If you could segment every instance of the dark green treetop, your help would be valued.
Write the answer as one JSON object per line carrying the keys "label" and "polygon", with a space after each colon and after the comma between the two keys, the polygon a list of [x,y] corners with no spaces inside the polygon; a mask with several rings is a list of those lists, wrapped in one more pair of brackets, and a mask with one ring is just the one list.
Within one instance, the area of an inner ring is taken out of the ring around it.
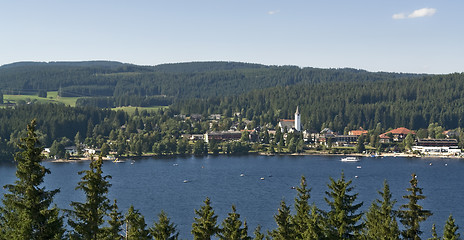
{"label": "dark green treetop", "polygon": [[217,214],[216,216],[212,207],[210,199],[206,198],[204,202],[204,206],[201,206],[200,210],[195,210],[195,214],[199,217],[194,217],[194,222],[192,225],[192,229],[191,233],[193,234],[195,240],[210,240],[212,236],[216,235],[220,230],[217,224]]}
{"label": "dark green treetop", "polygon": [[364,226],[361,224],[357,224],[362,217],[362,213],[356,213],[363,204],[362,202],[355,204],[358,194],[350,194],[354,187],[350,187],[352,180],[346,181],[343,171],[339,180],[330,179],[331,183],[327,185],[331,191],[326,191],[326,195],[325,200],[331,209],[325,214],[328,228],[327,231],[328,237],[332,239],[353,239]]}
{"label": "dark green treetop", "polygon": [[228,214],[228,216],[222,223],[222,229],[220,229],[219,238],[219,239],[224,240],[251,240],[251,239],[248,235],[248,230],[245,221],[245,223],[242,228],[242,222],[240,219],[240,214],[237,213],[235,205],[232,205],[232,212]]}
{"label": "dark green treetop", "polygon": [[368,239],[391,240],[399,239],[400,232],[396,218],[396,214],[394,209],[394,205],[396,202],[396,200],[392,200],[392,195],[387,181],[384,181],[383,191],[378,191],[382,199],[377,199],[373,202],[365,216],[365,229],[364,234]]}
{"label": "dark green treetop", "polygon": [[446,240],[456,240],[460,239],[460,234],[457,232],[459,228],[455,223],[455,219],[450,215],[444,227],[443,238],[441,239]]}
{"label": "dark green treetop", "polygon": [[418,188],[418,182],[416,174],[412,174],[412,178],[410,181],[410,188],[407,188],[407,191],[411,193],[402,197],[405,199],[409,199],[408,203],[405,204],[400,207],[399,216],[401,222],[405,228],[401,233],[404,239],[408,239],[415,240],[419,239],[422,232],[420,229],[420,222],[424,221],[433,214],[428,210],[424,210],[422,206],[418,204],[418,201],[426,198],[422,192],[422,188]]}
{"label": "dark green treetop", "polygon": [[112,178],[109,175],[103,176],[102,165],[102,160],[100,156],[97,160],[91,160],[89,167],[90,167],[90,170],[80,171],[79,175],[84,174],[81,179],[81,180],[75,190],[83,190],[86,196],[86,202],[82,203],[78,202],[71,202],[71,206],[75,209],[71,212],[71,217],[68,221],[69,225],[73,228],[72,236],[81,239],[96,239],[101,237],[104,233],[102,225],[105,223],[104,217],[108,215],[108,212],[111,208],[107,194],[111,185],[107,179]]}
{"label": "dark green treetop", "polygon": [[42,185],[45,175],[51,173],[48,169],[41,165],[43,159],[42,150],[36,132],[36,121],[33,119],[27,127],[27,136],[20,141],[19,148],[22,150],[16,154],[15,159],[17,163],[16,177],[18,178],[14,184],[4,186],[9,193],[5,193],[2,201],[3,205],[0,209],[0,225],[2,229],[0,232],[0,239],[61,239],[64,233],[63,220],[59,215],[59,209],[55,206],[50,208],[55,194],[59,192],[58,189],[47,191]]}
{"label": "dark green treetop", "polygon": [[164,211],[160,211],[162,212],[158,215],[158,222],[155,222],[153,227],[149,229],[149,230],[151,234],[155,240],[177,240],[179,234],[176,229],[176,225],[170,221],[170,219]]}
{"label": "dark green treetop", "polygon": [[284,200],[282,200],[278,212],[274,217],[275,221],[277,225],[277,229],[275,229],[270,232],[270,236],[273,238],[271,239],[280,240],[295,239],[296,234],[294,225],[292,220],[292,216],[290,210],[290,209],[286,204]]}
{"label": "dark green treetop", "polygon": [[144,217],[140,214],[138,210],[135,210],[133,205],[131,205],[127,212],[125,216],[126,222],[126,239],[129,240],[148,240],[152,239],[149,230],[145,227],[147,227]]}

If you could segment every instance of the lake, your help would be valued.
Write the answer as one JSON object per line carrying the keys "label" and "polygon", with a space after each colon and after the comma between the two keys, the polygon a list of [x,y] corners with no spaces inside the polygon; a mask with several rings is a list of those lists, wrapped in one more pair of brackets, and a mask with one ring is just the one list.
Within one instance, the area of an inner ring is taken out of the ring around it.
{"label": "lake", "polygon": [[[117,199],[120,210],[126,211],[132,203],[144,215],[148,226],[152,225],[161,209],[165,211],[178,228],[181,238],[192,238],[190,232],[194,216],[194,209],[199,209],[206,197],[210,197],[219,222],[223,220],[231,210],[231,205],[235,204],[242,220],[247,219],[250,236],[258,223],[265,230],[275,229],[274,217],[282,199],[292,206],[297,192],[292,187],[297,187],[303,174],[307,179],[308,185],[312,188],[310,203],[314,203],[323,210],[328,210],[324,199],[330,176],[337,180],[343,170],[347,179],[353,179],[354,193],[359,193],[357,202],[364,201],[363,210],[367,210],[374,199],[379,198],[377,191],[381,190],[385,179],[390,185],[393,196],[397,201],[396,208],[405,203],[401,196],[406,195],[412,173],[417,173],[419,187],[423,188],[426,199],[419,202],[424,208],[432,211],[434,215],[421,225],[424,239],[430,236],[431,224],[436,223],[439,235],[450,213],[452,213],[457,225],[464,226],[464,208],[461,203],[464,196],[464,160],[458,159],[407,158],[399,157],[369,158],[364,156],[360,162],[340,162],[341,156],[269,156],[247,155],[245,156],[233,156],[179,157],[135,160],[133,164],[129,161],[119,163],[105,162],[103,168],[104,174],[112,176],[109,196],[110,200]],[[48,189],[60,188],[61,192],[56,195],[55,202],[60,208],[69,208],[70,201],[84,201],[84,192],[74,190],[80,177],[76,172],[88,169],[88,162],[60,163],[47,162],[43,164],[53,172],[45,178],[45,184]],[[13,183],[15,179],[15,167],[11,165],[0,165],[0,186]],[[0,195],[6,192],[1,188]]]}

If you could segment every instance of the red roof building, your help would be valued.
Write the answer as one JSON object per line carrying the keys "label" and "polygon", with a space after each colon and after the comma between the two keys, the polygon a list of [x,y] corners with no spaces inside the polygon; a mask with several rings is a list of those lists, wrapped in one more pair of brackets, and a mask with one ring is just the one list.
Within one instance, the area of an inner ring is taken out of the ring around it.
{"label": "red roof building", "polygon": [[[392,139],[394,142],[398,142],[401,141],[410,133],[414,135],[416,134],[415,132],[406,128],[402,127],[395,129],[379,135],[380,139],[380,142],[387,143],[385,142],[390,142]],[[391,138],[390,136],[391,134]]]}

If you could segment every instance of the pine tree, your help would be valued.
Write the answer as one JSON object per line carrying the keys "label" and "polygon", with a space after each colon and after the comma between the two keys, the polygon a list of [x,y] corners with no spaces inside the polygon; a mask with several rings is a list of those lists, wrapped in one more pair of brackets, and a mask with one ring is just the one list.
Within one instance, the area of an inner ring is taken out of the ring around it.
{"label": "pine tree", "polygon": [[108,220],[108,224],[109,226],[103,228],[104,234],[104,239],[107,240],[120,240],[124,238],[120,234],[123,229],[122,228],[122,227],[124,223],[124,217],[120,211],[118,211],[117,201],[115,199],[114,202],[112,206],[111,207],[111,211],[109,214],[110,219]]}
{"label": "pine tree", "polygon": [[242,221],[240,221],[240,214],[236,213],[236,209],[235,205],[232,205],[232,213],[229,213],[227,218],[222,222],[222,227],[223,227],[220,231],[219,235],[219,239],[224,240],[249,240],[252,239],[248,236],[246,222],[245,223],[244,227],[242,227]]}
{"label": "pine tree", "polygon": [[261,227],[259,224],[255,229],[254,234],[255,238],[254,236],[253,240],[263,240],[265,239],[265,235],[262,233],[261,232]]}
{"label": "pine tree", "polygon": [[401,222],[404,226],[405,230],[401,231],[401,235],[402,235],[404,239],[409,239],[414,240],[419,239],[422,232],[420,229],[420,222],[424,221],[433,214],[430,211],[424,210],[422,206],[418,204],[418,201],[426,198],[422,193],[422,189],[417,186],[418,182],[416,174],[412,174],[412,178],[410,182],[411,187],[406,190],[411,193],[402,197],[410,201],[408,203],[403,205],[400,207],[399,216]]}
{"label": "pine tree", "polygon": [[306,179],[303,175],[300,182],[300,186],[296,188],[297,192],[297,196],[295,199],[295,205],[296,215],[292,218],[295,229],[296,239],[303,239],[302,234],[307,231],[310,226],[308,224],[310,220],[310,212],[311,208],[308,202],[310,197],[310,193],[311,189],[308,189]]}
{"label": "pine tree", "polygon": [[96,160],[92,160],[89,165],[90,169],[85,171],[81,171],[77,174],[81,175],[84,174],[75,190],[83,190],[86,196],[86,203],[72,202],[71,205],[74,209],[71,213],[71,217],[68,221],[69,225],[73,228],[72,236],[82,239],[96,239],[103,234],[104,217],[107,216],[107,213],[111,208],[109,200],[106,196],[111,185],[107,179],[112,177],[108,175],[103,177],[102,164],[101,156]]}
{"label": "pine tree", "polygon": [[440,240],[440,237],[439,239],[438,235],[436,231],[436,227],[434,223],[432,226],[432,232],[431,230],[432,234],[432,238],[427,239],[429,240]]}
{"label": "pine tree", "polygon": [[446,240],[456,240],[460,239],[460,234],[458,233],[457,232],[459,228],[456,224],[455,226],[455,221],[451,214],[450,215],[444,227],[443,238],[441,239]]}
{"label": "pine tree", "polygon": [[150,228],[149,230],[151,234],[155,240],[177,240],[179,234],[176,229],[176,225],[170,222],[170,219],[169,219],[164,211],[160,211],[162,212],[158,215],[158,222],[154,222],[154,227]]}
{"label": "pine tree", "polygon": [[330,192],[326,191],[327,197],[325,199],[331,210],[325,214],[326,216],[328,235],[330,239],[353,239],[356,234],[363,228],[363,224],[356,224],[362,218],[362,213],[356,213],[363,203],[354,204],[358,194],[348,194],[354,189],[350,186],[353,180],[345,181],[344,173],[342,171],[341,178],[336,181],[332,178],[330,178],[331,183],[328,185]]}
{"label": "pine tree", "polygon": [[140,214],[138,210],[135,210],[133,205],[131,205],[127,212],[125,217],[126,221],[126,239],[129,240],[147,240],[152,239],[149,230],[146,229],[146,225],[144,217]]}
{"label": "pine tree", "polygon": [[195,240],[210,240],[212,236],[213,236],[219,232],[219,228],[217,225],[217,217],[214,212],[213,208],[211,206],[210,198],[206,198],[204,202],[204,206],[201,207],[200,210],[195,210],[195,214],[199,217],[194,217],[194,222],[192,225],[192,229],[191,233],[193,234]]}
{"label": "pine tree", "polygon": [[59,210],[56,205],[50,208],[54,197],[59,191],[58,189],[47,191],[42,185],[46,174],[50,174],[50,170],[41,165],[43,158],[42,153],[42,149],[35,130],[37,121],[33,120],[27,127],[27,137],[23,138],[18,147],[22,150],[16,154],[15,159],[17,163],[17,168],[16,173],[17,179],[13,185],[8,185],[4,186],[9,193],[5,193],[2,201],[3,205],[0,209],[0,225],[2,230],[0,232],[0,239],[33,239],[61,239],[64,233],[63,220],[59,215]]}
{"label": "pine tree", "polygon": [[292,217],[290,211],[290,209],[286,204],[284,200],[282,200],[278,212],[274,217],[277,225],[277,228],[270,232],[272,239],[278,240],[282,240],[295,239],[296,235],[295,228],[292,222]]}
{"label": "pine tree", "polygon": [[399,239],[400,231],[396,219],[396,215],[393,209],[394,205],[396,201],[392,199],[392,195],[389,188],[387,181],[384,181],[383,193],[382,191],[377,192],[382,196],[382,200],[377,199],[373,202],[365,216],[366,217],[365,222],[366,226],[365,233],[364,233],[368,239],[377,239],[381,240],[394,239]]}
{"label": "pine tree", "polygon": [[309,240],[314,240],[325,239],[325,221],[319,212],[318,208],[313,204],[310,211],[311,215],[307,220],[306,226],[308,226],[308,228],[304,231],[302,235],[302,239]]}

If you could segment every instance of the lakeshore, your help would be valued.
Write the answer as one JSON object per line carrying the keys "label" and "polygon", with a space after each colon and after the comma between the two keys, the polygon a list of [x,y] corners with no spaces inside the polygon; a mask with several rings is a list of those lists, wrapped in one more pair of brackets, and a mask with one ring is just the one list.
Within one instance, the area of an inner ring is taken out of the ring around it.
{"label": "lakeshore", "polygon": [[[249,155],[272,156],[341,156],[339,157],[347,156],[351,156],[371,158],[395,157],[416,158],[429,158],[452,159],[462,159],[464,156],[444,155],[423,155],[408,153],[384,153],[378,154],[352,153],[348,154],[323,152],[315,152],[293,153],[278,153],[256,152],[252,152],[245,154],[239,154],[242,155]],[[121,156],[116,158],[123,161],[130,159],[142,159],[164,157],[194,156],[194,154],[174,155],[167,155],[148,154],[141,156]],[[74,162],[89,161],[93,158],[94,159],[99,157],[97,156],[93,157],[84,157],[65,159],[46,159],[45,162]],[[102,157],[102,161],[114,161],[114,158]],[[217,156],[213,154],[203,155],[208,157],[208,155]],[[217,155],[227,155],[222,153],[221,153]]]}

